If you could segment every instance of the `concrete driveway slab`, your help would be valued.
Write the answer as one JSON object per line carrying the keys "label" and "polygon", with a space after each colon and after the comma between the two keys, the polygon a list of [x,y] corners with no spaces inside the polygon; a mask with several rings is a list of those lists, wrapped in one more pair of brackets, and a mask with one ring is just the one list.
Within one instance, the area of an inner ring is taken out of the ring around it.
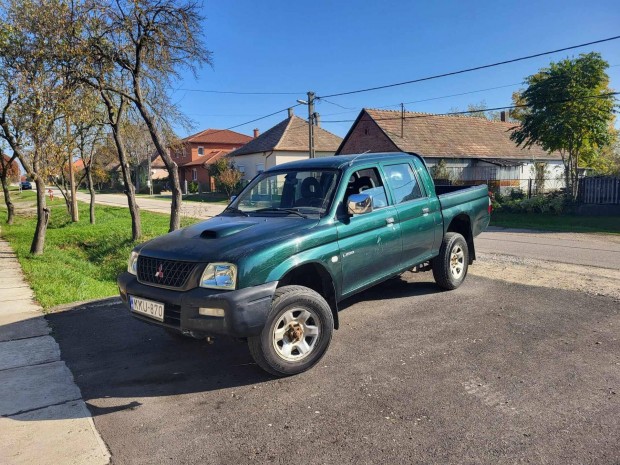
{"label": "concrete driveway slab", "polygon": [[31,365],[38,365],[60,360],[60,350],[55,340],[49,335],[32,338],[26,338],[12,341],[0,342],[0,353],[2,353],[2,357],[0,357],[0,371],[15,368]]}
{"label": "concrete driveway slab", "polygon": [[[2,462],[8,465],[60,465],[107,464],[110,457],[104,444],[93,425],[90,415],[83,401],[79,400],[37,410],[8,418],[0,418],[0,451],[6,451]],[[24,444],[31,444],[28,448],[20,447]]]}

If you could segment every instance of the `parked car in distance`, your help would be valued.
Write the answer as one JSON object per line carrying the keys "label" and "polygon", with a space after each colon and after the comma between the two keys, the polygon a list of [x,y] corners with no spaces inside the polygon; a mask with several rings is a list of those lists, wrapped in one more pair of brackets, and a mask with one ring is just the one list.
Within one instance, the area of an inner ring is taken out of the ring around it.
{"label": "parked car in distance", "polygon": [[138,246],[131,252],[127,271],[118,277],[120,296],[137,319],[165,327],[169,331],[197,338],[227,335],[247,340],[251,354],[261,368],[277,376],[298,374],[314,366],[326,352],[338,323],[338,305],[342,300],[406,271],[432,271],[436,284],[447,291],[461,286],[475,257],[474,238],[488,227],[491,210],[487,186],[435,186],[422,157],[411,153],[382,153],[315,158],[276,166],[255,177],[221,214],[211,219],[154,239]]}
{"label": "parked car in distance", "polygon": [[30,190],[32,189],[32,185],[31,182],[26,180],[21,182],[21,189],[24,190]]}

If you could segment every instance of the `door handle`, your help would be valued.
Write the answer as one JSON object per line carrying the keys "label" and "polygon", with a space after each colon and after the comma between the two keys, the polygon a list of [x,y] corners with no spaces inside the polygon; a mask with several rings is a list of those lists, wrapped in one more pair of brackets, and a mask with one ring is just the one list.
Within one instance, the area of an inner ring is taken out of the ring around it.
{"label": "door handle", "polygon": [[394,218],[392,217],[388,217],[390,218],[386,218],[386,224],[389,225],[390,225],[394,224]]}
{"label": "door handle", "polygon": [[425,207],[425,208],[422,209],[422,212],[424,216],[428,215],[428,214],[430,211],[430,209]]}

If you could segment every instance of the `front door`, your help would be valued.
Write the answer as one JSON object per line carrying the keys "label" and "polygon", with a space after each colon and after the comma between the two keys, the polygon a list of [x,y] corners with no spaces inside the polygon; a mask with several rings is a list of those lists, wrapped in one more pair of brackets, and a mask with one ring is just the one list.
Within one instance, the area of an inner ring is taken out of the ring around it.
{"label": "front door", "polygon": [[401,244],[401,234],[396,209],[388,204],[384,183],[376,167],[354,172],[344,197],[345,212],[348,195],[365,191],[373,197],[373,211],[363,214],[350,216],[343,214],[337,221],[338,238],[342,271],[342,295],[346,297],[358,290],[382,279],[387,275],[397,272],[400,266]]}

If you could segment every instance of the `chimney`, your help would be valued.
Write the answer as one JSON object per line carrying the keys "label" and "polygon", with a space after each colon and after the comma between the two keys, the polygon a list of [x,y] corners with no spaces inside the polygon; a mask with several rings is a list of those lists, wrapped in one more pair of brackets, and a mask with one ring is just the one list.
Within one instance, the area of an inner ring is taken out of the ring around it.
{"label": "chimney", "polygon": [[506,113],[505,111],[501,111],[500,114],[500,119],[502,122],[506,122]]}
{"label": "chimney", "polygon": [[253,138],[256,139],[259,135],[259,129],[257,128],[256,127],[253,131]]}
{"label": "chimney", "polygon": [[320,117],[319,113],[315,113],[315,115],[314,122],[315,126],[320,127]]}
{"label": "chimney", "polygon": [[291,118],[294,116],[294,112],[293,108],[288,108],[288,117]]}

